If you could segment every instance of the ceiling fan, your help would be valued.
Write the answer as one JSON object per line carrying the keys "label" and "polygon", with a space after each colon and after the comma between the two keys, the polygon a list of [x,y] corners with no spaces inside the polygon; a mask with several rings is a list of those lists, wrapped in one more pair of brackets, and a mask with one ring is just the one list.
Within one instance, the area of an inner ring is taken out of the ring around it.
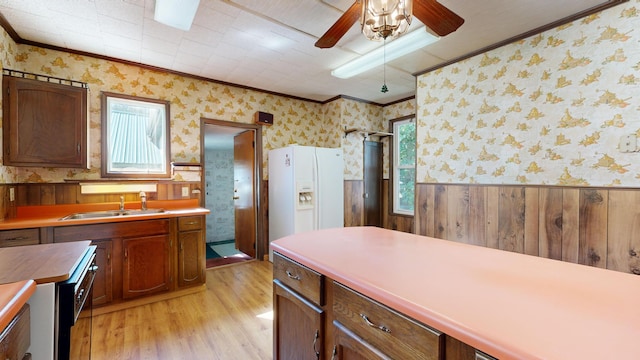
{"label": "ceiling fan", "polygon": [[[458,29],[464,23],[464,19],[459,16],[435,0],[413,0],[412,11],[413,16],[414,16],[435,33],[440,36],[444,36]],[[366,0],[356,0],[352,6],[339,18],[314,45],[319,48],[332,48],[362,16],[363,12],[363,2]]]}

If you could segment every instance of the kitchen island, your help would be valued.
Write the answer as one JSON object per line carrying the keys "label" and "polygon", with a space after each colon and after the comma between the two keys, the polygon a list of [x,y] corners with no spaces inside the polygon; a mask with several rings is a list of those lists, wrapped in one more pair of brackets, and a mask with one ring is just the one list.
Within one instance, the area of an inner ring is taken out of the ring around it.
{"label": "kitchen island", "polygon": [[[271,242],[272,250],[283,259],[274,262],[274,359],[283,358],[290,344],[283,338],[301,317],[316,318],[318,329],[313,335],[313,349],[328,359],[335,350],[340,359],[351,358],[345,354],[360,353],[372,358],[404,346],[408,352],[423,344],[424,340],[414,342],[411,329],[404,340],[400,338],[403,330],[387,324],[397,322],[422,329],[433,341],[422,358],[466,359],[467,349],[474,349],[476,358],[525,359],[638,359],[637,340],[640,336],[640,278],[629,274],[410,234],[372,227],[352,227],[301,233]],[[311,309],[301,311],[298,318],[286,317],[284,309],[295,310],[292,304]],[[377,318],[352,308],[360,303],[382,315]],[[450,344],[462,344],[463,351],[454,351]],[[364,323],[362,331],[357,328],[356,321]]]}
{"label": "kitchen island", "polygon": [[31,345],[28,352],[32,354],[34,360],[54,359],[55,342],[56,310],[56,284],[69,279],[87,254],[92,254],[96,250],[90,246],[90,241],[78,241],[70,243],[48,244],[0,248],[0,284],[23,283],[30,284],[28,302],[23,295],[22,299],[30,305],[30,317]]}
{"label": "kitchen island", "polygon": [[30,310],[27,302],[36,290],[36,286],[34,280],[26,280],[5,284],[0,284],[0,359],[19,359],[28,358],[27,351],[30,345],[30,322],[29,324]]}

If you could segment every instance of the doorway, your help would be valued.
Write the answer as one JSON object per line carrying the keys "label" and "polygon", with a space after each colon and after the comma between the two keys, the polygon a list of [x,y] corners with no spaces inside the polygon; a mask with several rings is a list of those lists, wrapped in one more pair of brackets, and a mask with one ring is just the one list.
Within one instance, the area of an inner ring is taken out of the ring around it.
{"label": "doorway", "polygon": [[253,259],[260,255],[259,244],[259,181],[261,177],[260,158],[261,147],[256,146],[261,142],[259,126],[207,119],[201,119],[202,137],[201,142],[203,170],[202,182],[204,206],[211,211],[206,218],[206,236],[207,268]]}

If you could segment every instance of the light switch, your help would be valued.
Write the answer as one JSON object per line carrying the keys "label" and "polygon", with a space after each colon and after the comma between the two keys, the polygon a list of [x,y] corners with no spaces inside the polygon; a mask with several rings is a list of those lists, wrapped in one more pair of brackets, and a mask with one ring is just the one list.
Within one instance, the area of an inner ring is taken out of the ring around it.
{"label": "light switch", "polygon": [[186,187],[182,187],[182,197],[189,197],[189,187],[188,187],[184,186]]}

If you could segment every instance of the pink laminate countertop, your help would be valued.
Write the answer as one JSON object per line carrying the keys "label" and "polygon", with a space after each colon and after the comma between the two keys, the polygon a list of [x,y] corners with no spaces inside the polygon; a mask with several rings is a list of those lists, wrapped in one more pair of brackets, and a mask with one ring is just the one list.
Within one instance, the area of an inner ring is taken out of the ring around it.
{"label": "pink laminate countertop", "polygon": [[[59,220],[64,216],[79,212],[113,210],[119,209],[119,203],[72,204],[66,205],[58,205],[28,206],[18,207],[17,217],[0,221],[0,230],[7,230],[27,228],[78,225],[83,225],[95,223],[107,223],[177,217],[193,215],[205,215],[210,212],[208,209],[199,207],[197,198],[188,200],[173,200],[169,201],[149,200],[148,205],[149,209],[164,209],[166,212],[151,214],[120,216],[96,218],[65,220]],[[141,205],[137,202],[129,202],[125,204],[125,209],[139,209]]]}
{"label": "pink laminate countertop", "polygon": [[481,247],[372,227],[352,227],[303,233],[281,238],[271,243],[272,249],[390,307],[500,359],[617,359],[640,359],[640,277],[634,275],[537,257]]}
{"label": "pink laminate countertop", "polygon": [[36,291],[36,283],[32,280],[26,280],[5,284],[0,284],[0,332],[1,334],[4,330],[18,313],[31,296]]}

